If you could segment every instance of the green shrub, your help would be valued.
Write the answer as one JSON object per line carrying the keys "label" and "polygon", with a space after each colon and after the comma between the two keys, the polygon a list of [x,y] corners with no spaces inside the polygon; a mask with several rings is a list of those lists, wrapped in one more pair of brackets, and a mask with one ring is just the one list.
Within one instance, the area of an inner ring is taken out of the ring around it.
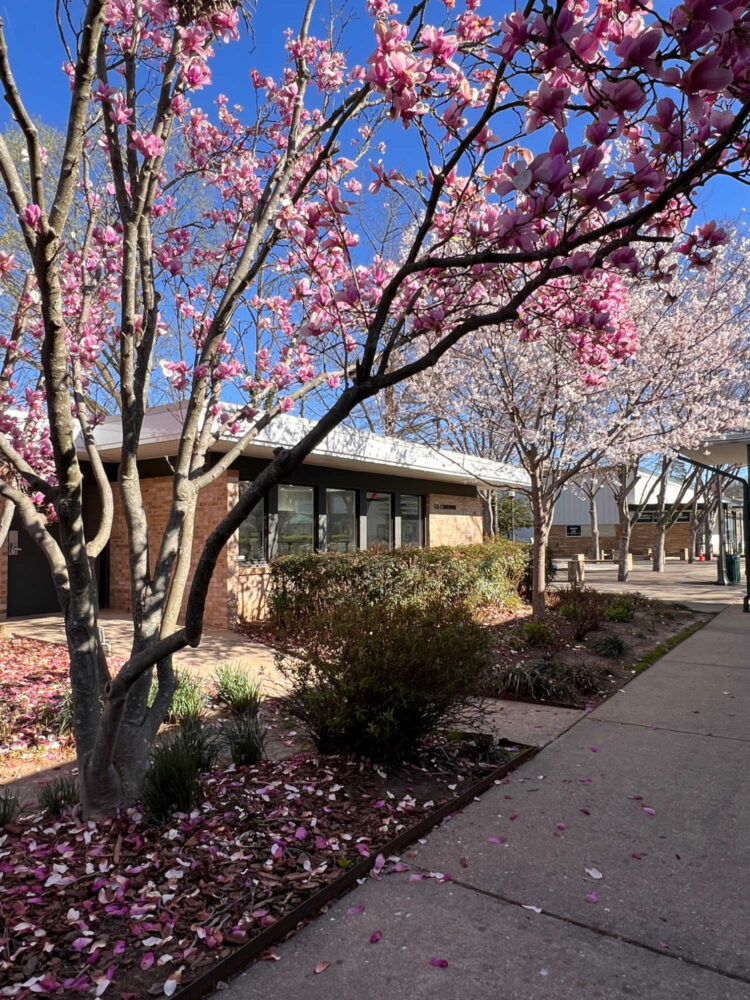
{"label": "green shrub", "polygon": [[216,669],[214,678],[216,690],[215,700],[236,715],[249,715],[256,718],[261,702],[261,694],[259,684],[252,679],[247,671],[241,668],[224,665]]}
{"label": "green shrub", "polygon": [[263,757],[267,735],[267,730],[259,721],[258,717],[251,714],[243,714],[234,717],[222,727],[220,736],[222,743],[231,756],[232,762],[236,765],[254,765]]}
{"label": "green shrub", "polygon": [[634,603],[629,597],[616,597],[609,601],[603,613],[604,619],[611,622],[629,622],[634,620],[635,616],[635,607]]}
{"label": "green shrub", "polygon": [[54,816],[60,816],[67,806],[74,806],[78,801],[78,788],[77,781],[73,778],[59,777],[42,786],[39,792],[37,800],[39,808],[44,812]]}
{"label": "green shrub", "polygon": [[625,642],[620,636],[610,633],[606,633],[595,637],[591,640],[591,646],[594,651],[602,656],[614,659],[618,658],[623,655],[627,647]]}
{"label": "green shrub", "polygon": [[176,670],[177,685],[165,721],[174,724],[180,723],[187,719],[200,719],[205,708],[206,701],[201,678],[186,670]]}
{"label": "green shrub", "polygon": [[0,794],[0,829],[15,819],[20,809],[20,803],[18,798],[12,791],[8,790]]}
{"label": "green shrub", "polygon": [[142,799],[146,814],[151,821],[157,824],[163,824],[175,812],[188,813],[195,803],[198,786],[199,771],[197,756],[188,742],[179,737],[154,748],[149,769],[146,775],[142,790]]}
{"label": "green shrub", "polygon": [[581,663],[573,665],[543,660],[526,663],[520,662],[503,667],[495,674],[495,686],[499,695],[574,703],[584,696],[598,691],[603,680],[607,675],[607,670],[598,665]]}
{"label": "green shrub", "polygon": [[448,716],[466,705],[477,692],[487,689],[490,641],[487,631],[477,624],[463,604],[448,606],[435,600],[428,604],[362,604],[350,600],[315,620],[307,636],[304,658],[280,660],[281,668],[291,686],[286,708],[303,723],[322,752],[342,752],[384,763],[400,762],[414,754],[423,737],[435,731]]}
{"label": "green shrub", "polygon": [[554,641],[555,635],[554,629],[548,624],[534,620],[530,620],[523,624],[522,629],[527,645],[533,647],[538,647],[548,645]]}
{"label": "green shrub", "polygon": [[575,639],[579,641],[585,638],[588,633],[599,628],[602,618],[602,599],[600,594],[593,589],[578,585],[573,585],[561,595],[560,614],[573,626]]}
{"label": "green shrub", "polygon": [[439,601],[446,605],[465,603],[472,608],[489,602],[508,603],[518,600],[518,590],[525,567],[527,546],[498,539],[482,545],[393,550],[382,552],[335,553],[284,556],[272,562],[272,582],[269,606],[273,627],[290,635],[298,635],[304,632],[308,624],[343,604],[370,606],[413,604],[427,606]]}

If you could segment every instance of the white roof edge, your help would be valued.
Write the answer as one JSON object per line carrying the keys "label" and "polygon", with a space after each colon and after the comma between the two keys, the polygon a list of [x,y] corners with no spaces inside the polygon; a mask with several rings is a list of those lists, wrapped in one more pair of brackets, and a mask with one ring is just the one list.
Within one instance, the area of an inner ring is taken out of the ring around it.
{"label": "white roof edge", "polygon": [[[313,451],[310,457],[323,466],[326,459],[386,466],[396,471],[408,469],[422,473],[427,478],[434,476],[447,481],[524,488],[529,487],[529,479],[525,471],[515,466],[461,453],[338,425]],[[182,404],[170,404],[149,409],[145,417],[141,437],[141,446],[177,444],[182,426]],[[273,420],[269,426],[254,439],[248,453],[292,446],[315,425],[315,421],[284,413]],[[100,451],[118,450],[121,445],[122,437],[119,415],[107,418],[96,428],[95,435]],[[232,441],[232,435],[226,435],[227,442]]]}

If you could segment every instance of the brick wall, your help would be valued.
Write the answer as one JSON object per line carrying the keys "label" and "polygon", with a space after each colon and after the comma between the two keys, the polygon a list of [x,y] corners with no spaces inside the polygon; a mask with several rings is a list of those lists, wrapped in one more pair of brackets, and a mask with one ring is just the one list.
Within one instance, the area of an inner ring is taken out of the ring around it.
{"label": "brick wall", "polygon": [[[553,555],[557,558],[565,558],[578,553],[588,554],[590,546],[590,530],[585,537],[571,538],[566,537],[564,525],[552,525],[549,542]],[[649,548],[653,548],[656,529],[655,524],[639,523],[632,527],[629,551],[637,556],[644,555]],[[679,522],[668,529],[665,542],[665,551],[667,556],[678,556],[681,549],[689,547],[690,537],[690,527],[688,522]],[[619,527],[614,525],[614,534],[611,526],[601,526],[609,530],[609,534],[600,533],[600,548],[604,550],[613,549],[617,553],[619,546]]]}
{"label": "brick wall", "polygon": [[270,567],[264,565],[239,567],[235,574],[232,587],[233,593],[233,598],[236,603],[236,618],[241,621],[252,621],[265,618],[268,612],[267,603],[270,591],[271,576]]}
{"label": "brick wall", "polygon": [[435,494],[430,494],[427,498],[427,542],[429,546],[472,544],[483,542],[483,525],[482,502],[479,497],[475,497]]}
{"label": "brick wall", "polygon": [[[227,472],[200,493],[197,510],[190,572],[191,576],[208,535],[227,510],[237,490],[237,472]],[[113,609],[132,612],[126,527],[118,490],[114,488],[115,511],[110,544],[110,604]],[[230,590],[231,573],[237,562],[237,543],[235,535],[221,553],[209,588],[206,603],[205,624],[215,627],[228,628],[234,621],[236,609]],[[166,525],[171,499],[172,477],[156,477],[142,480],[141,487],[149,525],[149,559],[151,570],[154,565],[163,530]],[[184,614],[185,600],[180,614]]]}

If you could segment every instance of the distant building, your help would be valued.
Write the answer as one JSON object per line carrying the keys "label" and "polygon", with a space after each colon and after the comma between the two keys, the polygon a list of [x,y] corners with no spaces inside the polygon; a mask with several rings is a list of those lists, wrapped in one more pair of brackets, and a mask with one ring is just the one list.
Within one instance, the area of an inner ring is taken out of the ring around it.
{"label": "distant building", "polygon": [[[580,553],[589,555],[591,540],[591,529],[588,499],[572,486],[567,486],[556,504],[549,541],[553,556],[561,558]],[[636,556],[645,556],[654,546],[656,530],[658,488],[655,484],[656,474],[651,470],[643,469],[629,496],[629,509],[633,512],[643,504],[643,509],[631,530],[629,551]],[[614,552],[616,558],[619,547],[619,514],[611,488],[605,484],[598,492],[595,500],[599,524],[600,549],[603,554]],[[666,531],[665,550],[667,556],[677,556],[690,545],[690,509],[678,513],[676,523]],[[725,510],[728,546],[731,551],[742,552],[742,525],[741,502],[725,491]],[[681,483],[679,479],[670,477],[666,489],[666,501],[669,505],[678,497]],[[688,504],[692,502],[693,491],[687,490],[684,500]],[[713,545],[718,546],[718,537],[714,535]],[[703,510],[704,503],[699,500],[698,509]]]}

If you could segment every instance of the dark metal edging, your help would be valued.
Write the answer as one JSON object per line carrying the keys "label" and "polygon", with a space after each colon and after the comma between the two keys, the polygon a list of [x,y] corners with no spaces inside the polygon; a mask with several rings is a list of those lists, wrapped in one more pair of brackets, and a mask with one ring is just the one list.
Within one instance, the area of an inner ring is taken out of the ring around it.
{"label": "dark metal edging", "polygon": [[[174,1000],[198,1000],[214,990],[218,982],[225,981],[243,971],[267,948],[277,943],[295,928],[300,922],[349,889],[360,879],[367,876],[372,869],[374,858],[368,857],[357,863],[335,880],[318,890],[274,924],[231,953],[173,995]],[[430,831],[447,817],[459,810],[490,788],[495,782],[535,756],[542,747],[530,747],[511,760],[501,765],[471,785],[460,794],[401,833],[380,848],[377,853],[387,857],[402,850]]]}

